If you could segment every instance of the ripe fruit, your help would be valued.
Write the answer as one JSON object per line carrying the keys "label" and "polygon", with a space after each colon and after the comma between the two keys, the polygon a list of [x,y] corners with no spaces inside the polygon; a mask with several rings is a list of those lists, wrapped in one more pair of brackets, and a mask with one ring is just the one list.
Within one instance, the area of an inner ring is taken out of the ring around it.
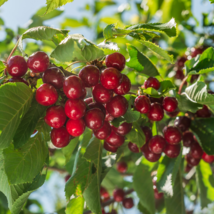
{"label": "ripe fruit", "polygon": [[12,77],[14,78],[10,78],[7,82],[6,80],[6,83],[11,82],[22,82],[26,84],[28,87],[29,85],[29,84],[25,79],[18,77]]}
{"label": "ripe fruit", "polygon": [[73,120],[77,120],[81,118],[85,115],[86,109],[86,105],[84,101],[80,99],[78,100],[67,100],[67,102],[65,104],[65,112],[68,117]]}
{"label": "ripe fruit", "polygon": [[209,163],[213,163],[214,161],[214,155],[209,155],[204,152],[202,156],[202,158],[205,162]]}
{"label": "ripe fruit", "polygon": [[83,119],[75,120],[70,120],[72,119],[68,120],[67,125],[66,123],[66,128],[69,134],[75,137],[80,136],[82,133],[83,135],[83,133],[85,129],[85,123]]}
{"label": "ripe fruit", "polygon": [[124,198],[122,202],[123,203],[123,207],[127,209],[131,209],[134,205],[133,199],[131,198]]}
{"label": "ripe fruit", "polygon": [[86,113],[84,118],[86,126],[91,129],[94,130],[100,129],[103,126],[104,122],[105,116],[102,111],[103,110],[101,110],[97,108],[93,108],[93,109],[88,110]]}
{"label": "ripe fruit", "polygon": [[85,90],[85,89],[81,80],[79,77],[73,75],[68,77],[67,77],[64,82],[63,85],[63,90],[66,96],[71,99],[79,99],[86,93]]}
{"label": "ripe fruit", "polygon": [[126,61],[124,56],[121,54],[117,52],[114,53],[107,56],[105,62],[107,67],[111,67],[115,68],[120,71],[122,71],[124,69]]}
{"label": "ripe fruit", "polygon": [[176,63],[177,65],[178,66],[183,68],[184,67],[184,63],[187,61],[187,57],[185,56],[183,56],[179,58]]}
{"label": "ripe fruit", "polygon": [[48,68],[43,74],[42,79],[44,83],[47,83],[53,86],[57,89],[59,89],[63,87],[64,77],[64,75],[60,69],[56,67],[50,67],[52,68]]}
{"label": "ripe fruit", "polygon": [[151,87],[157,90],[160,88],[160,83],[157,79],[153,77],[149,77],[144,83],[144,85],[145,89],[146,89],[150,87]]}
{"label": "ripe fruit", "polygon": [[187,173],[192,169],[192,165],[191,167],[188,163],[185,167],[184,172]]}
{"label": "ripe fruit", "polygon": [[98,130],[94,130],[94,134],[96,138],[101,139],[105,139],[110,135],[111,131],[111,127],[109,123],[110,122],[105,121],[104,122],[103,126],[99,129]]}
{"label": "ripe fruit", "polygon": [[178,105],[178,103],[176,99],[177,98],[171,97],[165,97],[163,101],[163,106],[164,110],[168,112],[172,112],[176,110]]}
{"label": "ripe fruit", "polygon": [[39,73],[43,72],[49,67],[49,63],[50,63],[48,55],[46,53],[39,51],[34,53],[28,58],[27,64],[28,68],[34,72],[35,73]]}
{"label": "ripe fruit", "polygon": [[197,159],[201,159],[202,155],[203,155],[203,151],[200,145],[196,142],[197,143],[192,144],[190,149],[190,153],[192,157]]}
{"label": "ripe fruit", "polygon": [[159,160],[161,156],[161,154],[156,154],[150,151],[149,146],[148,148],[148,144],[145,144],[142,148],[143,153],[146,159],[151,162],[155,162]]}
{"label": "ripe fruit", "polygon": [[105,88],[100,84],[97,84],[97,85],[93,87],[92,93],[94,98],[96,102],[104,104],[105,103],[109,102],[110,100],[113,96],[113,91],[109,90]]}
{"label": "ripe fruit", "polygon": [[146,139],[146,143],[148,143],[152,137],[152,131],[151,130],[148,126],[145,126],[141,127],[141,128],[144,133]]}
{"label": "ripe fruit", "polygon": [[185,132],[183,135],[183,144],[185,147],[189,147],[195,142],[193,134],[190,132]]}
{"label": "ripe fruit", "polygon": [[197,117],[206,118],[207,118],[211,117],[211,113],[207,106],[205,105],[202,106],[204,107],[196,112]]}
{"label": "ripe fruit", "polygon": [[84,99],[84,102],[89,105],[89,104],[93,102],[93,98],[91,97]]}
{"label": "ripe fruit", "polygon": [[142,95],[138,96],[135,100],[134,105],[135,109],[141,113],[148,113],[151,107],[151,105],[150,101],[148,97],[144,95]]}
{"label": "ripe fruit", "polygon": [[176,79],[183,80],[185,76],[182,69],[177,69],[176,72],[175,77]]}
{"label": "ripe fruit", "polygon": [[88,104],[88,109],[91,109],[98,108],[102,111],[105,116],[106,114],[106,110],[104,106],[100,103],[93,102],[93,103]]}
{"label": "ripe fruit", "polygon": [[100,193],[101,197],[106,198],[110,197],[109,196],[109,194],[107,190],[105,190],[107,189],[101,186],[100,189]]}
{"label": "ripe fruit", "polygon": [[54,146],[56,146],[58,148],[62,148],[68,145],[71,139],[71,137],[67,131],[65,127],[61,127],[57,129],[52,129],[51,134],[51,140]]}
{"label": "ripe fruit", "polygon": [[129,123],[125,122],[123,123],[117,128],[113,126],[112,127],[116,133],[118,133],[120,135],[124,136],[130,132],[132,128],[132,123]]}
{"label": "ripe fruit", "polygon": [[115,96],[106,104],[106,109],[112,116],[116,118],[124,115],[126,112],[128,108],[128,102],[123,96],[119,95]]}
{"label": "ripe fruit", "polygon": [[116,202],[120,202],[123,201],[124,197],[125,197],[125,193],[124,193],[123,189],[118,189],[120,188],[116,189],[113,191],[113,197]]}
{"label": "ripe fruit", "polygon": [[131,142],[129,142],[128,147],[130,151],[135,153],[139,153],[140,151],[137,145]]}
{"label": "ripe fruit", "polygon": [[11,57],[8,62],[7,65],[7,70],[10,76],[11,75],[13,77],[22,77],[26,73],[28,69],[27,64],[25,60],[22,56],[17,55],[12,57]]}
{"label": "ripe fruit", "polygon": [[70,179],[71,175],[69,175],[69,174],[65,176],[65,182],[66,182]]}
{"label": "ripe fruit", "polygon": [[61,106],[51,106],[53,107],[49,107],[46,112],[46,116],[44,118],[45,122],[50,126],[54,128],[59,128],[63,126],[67,118],[65,112],[64,108]]}
{"label": "ripe fruit", "polygon": [[128,93],[130,91],[131,87],[131,82],[130,80],[126,75],[122,74],[122,80],[120,84],[117,88],[114,89],[114,92],[119,95],[124,95]]}
{"label": "ripe fruit", "polygon": [[118,148],[118,147],[113,146],[109,144],[105,141],[103,146],[105,150],[109,151],[110,152],[116,153]]}
{"label": "ripe fruit", "polygon": [[162,194],[164,193],[158,192],[157,188],[154,188],[154,195],[156,200],[162,199],[164,195]]}
{"label": "ripe fruit", "polygon": [[151,103],[158,103],[162,105],[164,98],[164,97],[157,98],[153,97],[149,97]]}
{"label": "ripe fruit", "polygon": [[110,89],[114,89],[118,87],[122,80],[122,75],[117,69],[110,67],[112,68],[107,68],[101,72],[100,80],[102,85],[107,89],[112,90]]}
{"label": "ripe fruit", "polygon": [[165,127],[163,131],[164,137],[169,144],[176,144],[180,143],[180,142],[182,139],[182,135],[180,131],[177,127],[169,126],[167,127]]}
{"label": "ripe fruit", "polygon": [[169,158],[175,158],[180,154],[181,146],[180,144],[174,144],[176,145],[169,144],[167,143],[165,147],[164,152]]}
{"label": "ripe fruit", "polygon": [[158,135],[157,135],[153,137],[152,137],[150,141],[149,142],[149,147],[150,151],[151,151],[156,154],[161,154],[164,149],[166,145],[166,141],[162,136]]}
{"label": "ripe fruit", "polygon": [[177,117],[174,122],[174,125],[177,127],[183,132],[187,131],[190,127],[191,123],[191,119],[185,116],[179,116],[181,117]]}
{"label": "ripe fruit", "polygon": [[117,165],[117,171],[121,173],[125,173],[127,170],[127,166],[126,162],[118,162]]}
{"label": "ripe fruit", "polygon": [[192,157],[190,153],[188,153],[185,157],[185,158],[187,162],[190,166],[197,166],[199,163],[201,159],[197,159]]}
{"label": "ripe fruit", "polygon": [[166,114],[170,117],[176,117],[178,115],[179,111],[178,109],[172,112],[166,112]]}
{"label": "ripe fruit", "polygon": [[92,65],[87,65],[89,66],[86,66],[82,69],[80,70],[79,75],[79,76],[83,83],[85,87],[91,87],[96,85],[97,83],[98,85],[99,80],[100,72],[98,68],[96,66]]}
{"label": "ripe fruit", "polygon": [[111,132],[110,134],[106,139],[105,141],[109,144],[115,147],[118,147],[122,145],[125,141],[125,137],[118,134],[112,129],[111,128]]}
{"label": "ripe fruit", "polygon": [[150,110],[147,115],[150,120],[155,121],[159,121],[163,119],[164,113],[162,106],[158,103],[152,103],[151,106]]}
{"label": "ripe fruit", "polygon": [[114,117],[107,112],[106,111],[105,121],[106,121],[110,122],[114,120]]}
{"label": "ripe fruit", "polygon": [[42,105],[46,106],[53,105],[58,99],[58,94],[56,90],[52,85],[45,83],[41,85],[36,91],[36,95],[35,97],[37,102]]}

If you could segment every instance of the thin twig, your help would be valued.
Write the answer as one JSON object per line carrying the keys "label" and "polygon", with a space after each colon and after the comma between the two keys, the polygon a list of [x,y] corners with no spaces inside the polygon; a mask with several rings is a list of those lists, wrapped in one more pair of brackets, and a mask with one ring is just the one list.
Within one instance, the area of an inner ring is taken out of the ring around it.
{"label": "thin twig", "polygon": [[47,166],[44,167],[49,169],[48,170],[56,171],[60,173],[63,173],[61,174],[68,172],[66,170],[55,167]]}
{"label": "thin twig", "polygon": [[178,94],[181,94],[183,86],[185,83],[188,77],[187,75],[182,81],[180,86],[179,89]]}
{"label": "thin twig", "polygon": [[[18,46],[19,41],[20,40],[18,40],[16,44],[12,50],[9,56],[8,57],[6,62],[8,63],[9,60],[15,51]],[[20,39],[22,37],[18,38]]]}
{"label": "thin twig", "polygon": [[66,69],[75,64],[83,62],[84,61],[77,61],[73,62],[66,67],[65,69]]}

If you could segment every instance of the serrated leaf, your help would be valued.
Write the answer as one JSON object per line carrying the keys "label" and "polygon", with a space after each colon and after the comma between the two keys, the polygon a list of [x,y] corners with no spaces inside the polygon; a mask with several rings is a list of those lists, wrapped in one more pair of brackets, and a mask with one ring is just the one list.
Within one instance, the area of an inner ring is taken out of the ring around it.
{"label": "serrated leaf", "polygon": [[0,112],[0,149],[3,149],[8,147],[11,142],[20,123],[25,114],[29,108],[33,97],[33,93],[29,87],[22,83],[8,83],[1,86],[0,87],[0,107],[1,105]]}
{"label": "serrated leaf", "polygon": [[68,3],[73,2],[73,0],[59,0],[61,1],[57,0],[46,0],[47,7],[46,12],[46,14],[52,11],[57,8],[62,6]]}
{"label": "serrated leaf", "polygon": [[115,52],[118,52],[119,50],[119,48],[117,44],[112,42],[101,42],[103,43],[99,43],[97,46],[103,50],[105,55],[107,55],[111,54]]}
{"label": "serrated leaf", "polygon": [[79,196],[79,197],[71,199],[67,205],[66,210],[66,214],[83,214],[84,206],[84,201],[83,197]]}
{"label": "serrated leaf", "polygon": [[1,6],[6,2],[9,0],[0,0],[0,6]]}
{"label": "serrated leaf", "polygon": [[0,72],[2,72],[6,67],[2,61],[0,61]]}
{"label": "serrated leaf", "polygon": [[106,39],[113,38],[113,30],[115,26],[114,24],[109,24],[111,25],[108,25],[104,28],[103,33],[104,38]]}

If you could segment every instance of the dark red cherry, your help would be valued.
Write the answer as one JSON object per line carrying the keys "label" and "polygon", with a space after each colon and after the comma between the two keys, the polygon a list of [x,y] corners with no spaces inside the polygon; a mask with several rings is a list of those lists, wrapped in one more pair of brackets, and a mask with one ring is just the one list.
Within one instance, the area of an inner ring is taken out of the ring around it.
{"label": "dark red cherry", "polygon": [[192,166],[188,164],[185,166],[184,172],[187,173],[192,169]]}
{"label": "dark red cherry", "polygon": [[192,133],[193,132],[188,132],[188,131],[184,133],[183,136],[183,144],[185,147],[189,147],[193,144],[195,143],[194,136]]}
{"label": "dark red cherry", "polygon": [[155,162],[159,160],[161,156],[161,154],[156,154],[150,151],[148,144],[145,144],[142,149],[144,155],[147,160],[151,162]]}
{"label": "dark red cherry", "polygon": [[197,117],[206,118],[207,118],[211,117],[211,113],[207,106],[205,105],[203,105],[203,108],[197,111],[196,114]]}
{"label": "dark red cherry", "polygon": [[118,147],[113,146],[109,144],[105,141],[103,146],[105,150],[111,152],[116,153],[118,148]]}
{"label": "dark red cherry", "polygon": [[174,125],[177,127],[183,132],[187,131],[190,127],[191,123],[191,119],[185,116],[179,116],[181,117],[177,117],[174,122]]}
{"label": "dark red cherry", "polygon": [[133,199],[131,198],[124,198],[122,202],[124,208],[129,209],[131,209],[134,205]]}
{"label": "dark red cherry", "polygon": [[180,153],[181,149],[181,145],[179,144],[174,144],[176,145],[169,144],[167,143],[165,147],[164,152],[166,155],[167,156],[170,158],[176,158]]}
{"label": "dark red cherry", "polygon": [[16,55],[18,56],[14,56],[10,58],[7,64],[7,70],[10,76],[11,75],[13,77],[21,77],[26,74],[26,73],[28,69],[28,68],[27,64],[25,60],[22,56]]}
{"label": "dark red cherry", "polygon": [[151,107],[151,105],[150,101],[148,97],[144,95],[142,95],[138,96],[135,100],[134,105],[135,109],[141,113],[148,113]]}
{"label": "dark red cherry", "polygon": [[188,153],[185,157],[185,158],[187,162],[190,166],[197,166],[199,163],[201,159],[197,159],[192,157],[190,153]]}
{"label": "dark red cherry", "polygon": [[34,53],[28,58],[27,64],[28,68],[34,72],[35,73],[39,73],[44,72],[48,68],[50,63],[48,55],[44,52],[39,51]]}
{"label": "dark red cherry", "polygon": [[199,75],[192,75],[190,81],[190,83],[192,83],[196,81],[198,79]]}
{"label": "dark red cherry", "polygon": [[169,117],[173,117],[172,118],[177,116],[179,112],[178,108],[177,110],[176,110],[172,112],[166,112],[166,113]]}
{"label": "dark red cherry", "polygon": [[144,85],[145,89],[146,89],[150,87],[151,87],[157,90],[160,88],[160,83],[157,79],[153,77],[149,77],[144,83]]}
{"label": "dark red cherry", "polygon": [[103,110],[101,110],[97,108],[95,108],[88,110],[85,114],[84,121],[85,119],[85,123],[87,127],[93,130],[97,130],[101,128],[103,126],[104,122],[105,116],[102,111]]}
{"label": "dark red cherry", "polygon": [[100,103],[93,102],[93,103],[88,104],[88,109],[91,109],[98,108],[102,111],[105,116],[106,114],[106,110],[104,106]]}
{"label": "dark red cherry", "polygon": [[152,137],[150,141],[149,142],[149,147],[150,151],[151,151],[156,154],[161,154],[163,151],[166,145],[166,140],[162,137],[163,136],[157,135],[153,137]]}
{"label": "dark red cherry", "polygon": [[202,156],[202,158],[205,162],[209,163],[213,163],[214,161],[214,155],[209,155],[204,152]]}
{"label": "dark red cherry", "polygon": [[149,97],[151,103],[158,103],[162,105],[163,103],[164,97],[157,98],[153,97]]}
{"label": "dark red cherry", "polygon": [[76,100],[67,100],[67,102],[65,104],[65,112],[68,117],[73,120],[77,120],[81,118],[85,115],[86,109],[86,105],[84,101],[80,99]]}
{"label": "dark red cherry", "polygon": [[118,134],[112,129],[111,128],[111,132],[110,134],[105,140],[107,143],[113,146],[118,147],[122,145],[125,141],[125,137]]}
{"label": "dark red cherry", "polygon": [[131,142],[129,142],[128,147],[131,152],[135,153],[139,153],[140,151],[137,145]]}
{"label": "dark red cherry", "polygon": [[125,196],[125,191],[124,193],[123,189],[118,189],[120,188],[116,189],[113,191],[113,197],[116,202],[120,202],[123,201],[123,200]]}
{"label": "dark red cherry", "polygon": [[102,85],[107,89],[112,90],[110,89],[114,89],[118,87],[122,80],[122,75],[117,69],[110,67],[112,68],[107,68],[101,72],[100,80]]}
{"label": "dark red cherry", "polygon": [[152,103],[151,106],[150,110],[147,115],[150,120],[155,121],[159,121],[163,119],[164,113],[162,105],[161,105],[158,103]]}
{"label": "dark red cherry", "polygon": [[87,104],[89,104],[93,102],[93,97],[89,97],[89,98],[84,99],[84,102]]}
{"label": "dark red cherry", "polygon": [[70,179],[71,175],[69,175],[69,174],[65,176],[65,182],[66,182]]}
{"label": "dark red cherry", "polygon": [[113,96],[113,91],[107,89],[102,86],[102,84],[97,84],[97,85],[93,87],[92,93],[95,101],[99,103],[103,103],[102,104],[109,102],[110,100]]}
{"label": "dark red cherry", "polygon": [[196,142],[192,144],[190,148],[190,153],[192,157],[197,159],[201,159],[202,155],[203,155],[203,151],[200,145]]}
{"label": "dark red cherry", "polygon": [[100,189],[100,193],[101,197],[106,198],[110,197],[109,196],[109,194],[107,190],[105,190],[107,189],[101,186]]}
{"label": "dark red cherry", "polygon": [[148,143],[152,137],[152,131],[151,130],[148,126],[145,126],[141,127],[141,128],[144,133],[146,139],[146,143]]}
{"label": "dark red cherry", "polygon": [[87,92],[85,88],[83,89],[84,91],[83,95],[78,99],[85,99],[85,98],[87,94]]}
{"label": "dark red cherry", "polygon": [[106,121],[110,122],[114,120],[114,117],[111,115],[106,111],[105,121]]}
{"label": "dark red cherry", "polygon": [[182,69],[177,69],[176,71],[175,78],[179,80],[183,80],[185,76]]}
{"label": "dark red cherry", "polygon": [[46,116],[44,118],[45,122],[50,126],[54,128],[58,128],[62,127],[65,123],[67,118],[65,112],[64,108],[61,106],[51,106],[53,107],[49,107],[46,112]]}
{"label": "dark red cherry", "polygon": [[118,212],[114,209],[108,214],[118,214]]}
{"label": "dark red cherry", "polygon": [[57,89],[59,89],[63,87],[63,84],[65,76],[64,75],[60,69],[56,67],[50,67],[52,68],[48,68],[43,74],[42,79],[44,83],[47,83],[54,86]]}
{"label": "dark red cherry", "polygon": [[132,123],[129,123],[125,122],[123,123],[117,128],[113,126],[112,127],[116,133],[118,133],[120,135],[124,136],[130,132],[132,128]]}
{"label": "dark red cherry", "polygon": [[200,47],[201,48],[192,48],[191,50],[191,54],[192,58],[196,57],[198,54],[202,54],[204,50],[204,49]]}
{"label": "dark red cherry", "polygon": [[45,83],[41,85],[36,91],[36,95],[35,97],[37,102],[42,105],[46,106],[53,105],[58,99],[58,94],[56,90],[52,85]]}
{"label": "dark red cherry", "polygon": [[126,75],[122,74],[122,80],[120,84],[117,88],[114,89],[114,92],[119,95],[124,95],[128,93],[130,91],[131,87],[131,82],[130,80]]}
{"label": "dark red cherry", "polygon": [[91,87],[96,85],[97,83],[98,85],[99,80],[100,72],[98,68],[96,66],[92,65],[88,65],[86,66],[82,69],[80,70],[79,75],[79,76],[83,83],[85,87]]}
{"label": "dark red cherry", "polygon": [[160,192],[159,193],[156,187],[154,190],[154,196],[156,200],[159,200],[163,198],[164,194]]}
{"label": "dark red cherry", "polygon": [[71,99],[80,99],[86,92],[82,82],[80,78],[76,76],[72,75],[72,76],[67,77],[64,82],[63,85],[63,90],[66,96]]}
{"label": "dark red cherry", "polygon": [[107,67],[111,67],[115,68],[120,71],[121,71],[125,68],[125,64],[126,62],[125,57],[121,54],[117,52],[114,53],[107,56],[105,62]]}
{"label": "dark red cherry", "polygon": [[115,96],[106,104],[106,109],[113,117],[117,118],[123,116],[126,112],[128,108],[128,102],[123,96],[119,95]]}
{"label": "dark red cherry", "polygon": [[125,173],[127,170],[127,163],[123,161],[119,162],[117,164],[117,171],[121,173]]}
{"label": "dark red cherry", "polygon": [[164,137],[169,144],[179,144],[182,139],[182,135],[180,131],[177,127],[169,126],[167,127],[165,127],[163,131]]}
{"label": "dark red cherry", "polygon": [[75,137],[80,136],[82,133],[83,135],[83,133],[85,129],[85,123],[83,119],[75,120],[71,120],[70,118],[66,124],[66,128],[69,134]]}
{"label": "dark red cherry", "polygon": [[183,68],[184,67],[184,63],[187,61],[187,57],[185,56],[181,56],[183,57],[178,58],[177,63],[176,61],[177,66]]}
{"label": "dark red cherry", "polygon": [[10,78],[7,82],[6,80],[6,83],[11,82],[22,82],[26,84],[28,87],[29,85],[29,84],[25,79],[18,77],[12,77],[14,78]]}
{"label": "dark red cherry", "polygon": [[163,101],[163,107],[165,111],[169,112],[173,112],[177,109],[178,103],[176,98],[172,97],[165,97]]}
{"label": "dark red cherry", "polygon": [[52,129],[51,134],[51,140],[54,146],[56,146],[58,148],[62,148],[68,145],[70,141],[72,138],[67,131],[65,127],[61,127],[57,129]]}
{"label": "dark red cherry", "polygon": [[111,131],[111,127],[109,123],[110,122],[105,121],[104,122],[103,126],[99,129],[98,130],[94,130],[94,134],[96,138],[101,139],[105,139],[110,135]]}

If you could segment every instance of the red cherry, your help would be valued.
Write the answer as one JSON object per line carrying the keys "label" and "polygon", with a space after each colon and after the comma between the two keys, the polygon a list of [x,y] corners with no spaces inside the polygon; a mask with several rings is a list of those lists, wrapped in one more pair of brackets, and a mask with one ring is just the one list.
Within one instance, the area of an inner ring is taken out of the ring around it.
{"label": "red cherry", "polygon": [[103,207],[102,209],[102,214],[106,214],[105,210],[104,209]]}
{"label": "red cherry", "polygon": [[125,122],[123,123],[117,128],[113,126],[112,127],[117,134],[124,136],[130,132],[132,128],[132,123],[129,123]]}
{"label": "red cherry", "polygon": [[190,149],[190,153],[192,157],[197,159],[201,159],[202,155],[203,155],[203,151],[200,145],[196,142],[197,143],[192,144]]}
{"label": "red cherry", "polygon": [[107,68],[101,72],[100,80],[102,85],[107,89],[112,90],[110,89],[114,89],[118,87],[122,80],[122,75],[117,69],[110,67],[112,68]]}
{"label": "red cherry", "polygon": [[141,128],[144,133],[146,139],[146,143],[148,143],[152,137],[152,131],[151,130],[148,126],[145,126],[141,127]]}
{"label": "red cherry", "polygon": [[58,148],[62,148],[68,145],[71,139],[72,139],[68,132],[67,131],[65,127],[61,127],[57,129],[52,129],[51,134],[51,140],[54,146],[56,146]]}
{"label": "red cherry", "polygon": [[178,115],[179,111],[178,109],[172,112],[166,112],[166,114],[170,117],[176,117]]}
{"label": "red cherry", "polygon": [[129,142],[128,147],[131,152],[135,153],[139,153],[140,151],[137,145],[131,142]]}
{"label": "red cherry", "polygon": [[38,130],[34,130],[33,134],[35,134],[37,131]]}
{"label": "red cherry", "polygon": [[105,190],[107,189],[101,186],[100,189],[100,193],[101,197],[106,198],[110,197],[109,196],[109,194],[107,190]]}
{"label": "red cherry", "polygon": [[169,144],[167,143],[165,147],[164,152],[166,155],[167,156],[170,158],[176,158],[180,153],[181,149],[181,145],[179,144],[174,144],[176,145]]}
{"label": "red cherry", "polygon": [[28,69],[27,64],[25,60],[22,56],[16,55],[18,56],[14,56],[10,58],[7,64],[7,70],[10,76],[11,75],[13,77],[21,77],[26,74],[26,73]]}
{"label": "red cherry", "polygon": [[197,159],[192,157],[190,153],[186,155],[185,158],[187,162],[190,166],[197,166],[199,163],[201,159]]}
{"label": "red cherry", "polygon": [[34,53],[28,58],[27,65],[30,70],[31,70],[35,73],[40,73],[45,71],[49,67],[49,63],[50,63],[48,55],[46,53],[39,51]]}
{"label": "red cherry", "polygon": [[84,102],[87,104],[89,104],[93,102],[93,98],[91,97],[84,99]]}
{"label": "red cherry", "polygon": [[18,77],[12,77],[14,78],[10,78],[7,82],[6,80],[6,83],[11,82],[22,82],[26,84],[28,87],[29,85],[29,84],[25,79]]}
{"label": "red cherry", "polygon": [[63,85],[63,90],[66,96],[71,99],[80,99],[86,92],[82,82],[80,78],[76,76],[72,75],[72,76],[67,77],[64,82]]}
{"label": "red cherry", "polygon": [[148,113],[151,107],[151,105],[150,101],[148,97],[144,95],[142,95],[138,96],[135,100],[134,105],[135,109],[141,113]]}
{"label": "red cherry", "polygon": [[157,188],[155,188],[154,191],[154,196],[156,200],[158,200],[162,199],[164,195],[162,194],[164,193],[158,192]]}
{"label": "red cherry", "polygon": [[205,105],[202,106],[204,107],[196,112],[197,117],[206,118],[207,118],[211,117],[211,113],[207,106]]}
{"label": "red cherry", "polygon": [[66,182],[70,179],[71,175],[66,175],[65,179],[65,183]]}
{"label": "red cherry", "polygon": [[89,66],[86,66],[82,69],[80,70],[79,75],[79,76],[83,83],[85,87],[91,87],[96,85],[97,83],[98,85],[99,80],[100,72],[98,68],[96,66],[92,65],[87,65]]}
{"label": "red cherry", "polygon": [[115,96],[106,104],[106,109],[112,116],[116,118],[119,117],[123,116],[126,112],[128,108],[128,102],[123,96],[119,95]]}
{"label": "red cherry", "polygon": [[106,55],[106,59],[105,62],[107,67],[111,67],[115,68],[120,71],[121,71],[125,68],[125,64],[126,62],[125,57],[121,54],[117,52],[114,53],[107,56]]}
{"label": "red cherry", "polygon": [[87,94],[87,92],[85,88],[83,89],[84,91],[83,95],[78,99],[85,99],[85,98]]}
{"label": "red cherry", "polygon": [[149,97],[151,103],[158,103],[162,105],[164,98],[164,97],[157,98],[153,97]]}
{"label": "red cherry", "polygon": [[109,90],[105,88],[100,84],[97,84],[97,85],[93,87],[92,93],[94,98],[96,102],[104,104],[105,103],[109,102],[110,100],[113,96],[113,91]]}
{"label": "red cherry", "polygon": [[44,118],[45,122],[50,126],[54,128],[58,128],[62,127],[65,123],[67,118],[65,112],[64,108],[61,106],[51,106],[53,107],[49,107],[46,112],[46,116]]}
{"label": "red cherry", "polygon": [[198,54],[202,54],[204,50],[203,48],[192,48],[191,50],[191,54],[192,58],[196,57]]}
{"label": "red cherry", "polygon": [[192,83],[196,81],[198,79],[199,75],[192,75],[190,81],[190,83]]}
{"label": "red cherry", "polygon": [[120,188],[116,189],[113,191],[113,197],[116,202],[120,202],[123,201],[124,197],[125,197],[125,193],[124,193],[123,189],[118,189]]}
{"label": "red cherry", "polygon": [[168,112],[172,112],[176,110],[178,105],[178,103],[176,99],[177,98],[171,97],[165,97],[163,101],[163,106],[164,110]]}
{"label": "red cherry", "polygon": [[174,125],[177,127],[183,132],[187,131],[190,127],[191,123],[191,119],[185,116],[179,116],[181,117],[177,117],[174,122]]}
{"label": "red cherry", "polygon": [[122,80],[120,84],[117,88],[114,89],[114,92],[119,95],[124,95],[128,93],[130,91],[131,87],[131,82],[130,80],[126,75],[122,74]]}
{"label": "red cherry", "polygon": [[182,139],[182,135],[180,131],[177,127],[169,126],[167,127],[165,127],[163,131],[164,136],[166,140],[169,144],[179,144]]}
{"label": "red cherry", "polygon": [[185,147],[189,147],[193,144],[195,143],[194,136],[191,132],[185,132],[183,135],[183,144]]}
{"label": "red cherry", "polygon": [[123,203],[123,207],[127,209],[131,209],[134,205],[133,199],[131,198],[124,198],[122,202]]}
{"label": "red cherry", "polygon": [[109,144],[105,141],[103,146],[105,150],[109,151],[110,152],[116,153],[118,148],[118,147],[113,146]]}
{"label": "red cherry", "polygon": [[158,103],[152,103],[151,106],[150,110],[147,115],[150,120],[155,121],[159,121],[163,119],[164,114],[163,107]]}
{"label": "red cherry", "polygon": [[110,122],[114,120],[114,117],[107,112],[106,111],[105,121],[106,121]]}
{"label": "red cherry", "polygon": [[150,151],[151,151],[156,154],[161,154],[163,151],[166,145],[166,141],[165,140],[162,136],[158,135],[157,135],[153,137],[152,137],[150,141],[149,142],[149,147]]}
{"label": "red cherry", "polygon": [[36,95],[35,97],[37,102],[42,105],[46,106],[53,105],[58,99],[58,94],[56,90],[52,85],[45,83],[41,85],[36,91]]}
{"label": "red cherry", "polygon": [[116,210],[113,209],[109,214],[118,214]]}
{"label": "red cherry", "polygon": [[214,161],[214,155],[209,155],[204,152],[202,156],[202,158],[205,162],[209,163],[213,163]]}
{"label": "red cherry", "polygon": [[43,74],[42,79],[44,83],[47,83],[54,86],[57,89],[59,89],[63,87],[64,77],[65,79],[64,75],[60,69],[56,67],[50,67],[52,68],[48,68]]}
{"label": "red cherry", "polygon": [[78,100],[67,100],[67,102],[65,104],[65,112],[68,117],[73,120],[77,120],[81,118],[85,115],[86,109],[86,105],[84,101],[80,99]]}
{"label": "red cherry", "polygon": [[153,77],[149,77],[144,83],[144,85],[145,89],[146,89],[150,87],[151,87],[157,90],[160,88],[160,83],[157,79]]}
{"label": "red cherry", "polygon": [[183,80],[185,76],[182,69],[177,69],[176,72],[175,77],[176,79]]}
{"label": "red cherry", "polygon": [[105,139],[110,135],[111,131],[111,127],[109,123],[110,122],[105,121],[104,122],[103,126],[99,129],[98,130],[94,130],[94,134],[96,138],[101,139]]}
{"label": "red cherry", "polygon": [[105,116],[106,114],[106,110],[104,106],[100,103],[93,102],[93,103],[88,104],[88,109],[91,109],[98,108],[102,111]]}
{"label": "red cherry", "polygon": [[151,162],[156,162],[160,159],[161,155],[162,154],[156,154],[150,151],[148,144],[145,144],[142,148],[143,153],[146,159]]}
{"label": "red cherry", "polygon": [[117,165],[117,171],[121,173],[125,173],[127,170],[127,166],[126,162],[118,162]]}
{"label": "red cherry", "polygon": [[125,137],[118,134],[112,129],[111,130],[111,131],[110,135],[106,138],[106,142],[111,145],[115,147],[118,147],[122,145],[125,141]]}
{"label": "red cherry", "polygon": [[191,167],[188,163],[185,167],[185,171],[184,169],[185,173],[187,173],[192,169],[192,165]]}
{"label": "red cherry", "polygon": [[70,120],[72,119],[68,120],[67,125],[66,123],[66,128],[69,134],[75,137],[80,136],[82,133],[83,135],[83,133],[85,129],[85,123],[83,119],[75,120]]}
{"label": "red cherry", "polygon": [[183,68],[184,67],[184,63],[187,61],[187,57],[185,56],[183,56],[179,58],[176,63],[178,67],[182,67]]}

